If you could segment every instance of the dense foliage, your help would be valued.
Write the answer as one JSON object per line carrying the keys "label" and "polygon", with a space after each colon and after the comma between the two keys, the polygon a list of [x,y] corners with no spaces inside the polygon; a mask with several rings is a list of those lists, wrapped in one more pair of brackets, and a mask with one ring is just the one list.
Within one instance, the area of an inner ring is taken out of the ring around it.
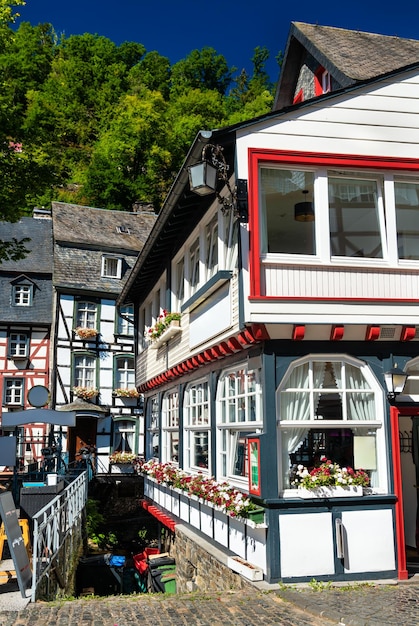
{"label": "dense foliage", "polygon": [[23,0],[0,1],[0,126],[3,137],[0,153],[0,219],[14,221],[23,212],[30,213],[34,206],[48,206],[52,199],[112,209],[129,210],[135,201],[152,202],[157,212],[198,130],[223,127],[268,112],[272,105],[274,87],[264,69],[270,53],[264,48],[255,48],[252,77],[231,67],[224,57],[211,48],[196,50],[173,65],[156,51],[148,52],[141,43],[126,42],[118,46],[106,37],[90,34],[58,37],[52,24],[32,25],[24,21],[16,28],[14,8],[24,4]]}

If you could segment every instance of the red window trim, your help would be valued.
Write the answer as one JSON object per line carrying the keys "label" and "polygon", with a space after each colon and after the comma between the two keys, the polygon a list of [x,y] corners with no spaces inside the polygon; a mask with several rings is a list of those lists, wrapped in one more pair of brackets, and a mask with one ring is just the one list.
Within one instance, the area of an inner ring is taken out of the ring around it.
{"label": "red window trim", "polygon": [[260,233],[258,212],[259,202],[259,165],[264,164],[277,163],[295,165],[336,168],[355,168],[360,169],[365,168],[383,170],[390,170],[419,171],[419,159],[411,158],[404,158],[352,155],[346,155],[331,153],[319,153],[253,148],[249,148],[248,154],[249,170],[249,224],[250,250],[249,261],[250,283],[250,298],[256,298],[261,297],[260,238]]}

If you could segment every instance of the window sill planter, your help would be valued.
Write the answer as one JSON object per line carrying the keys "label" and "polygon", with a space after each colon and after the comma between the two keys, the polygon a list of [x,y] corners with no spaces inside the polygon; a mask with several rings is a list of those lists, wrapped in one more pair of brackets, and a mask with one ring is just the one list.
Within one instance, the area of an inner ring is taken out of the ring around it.
{"label": "window sill planter", "polygon": [[163,332],[159,337],[152,341],[151,346],[152,349],[156,349],[168,341],[174,336],[182,330],[180,326],[180,320],[173,320],[167,328]]}
{"label": "window sill planter", "polygon": [[303,488],[303,487],[298,488],[297,497],[305,499],[322,498],[351,497],[359,497],[363,495],[363,486],[320,486],[312,489]]}
{"label": "window sill planter", "polygon": [[139,392],[135,389],[115,389],[112,393],[113,397],[117,398],[132,399],[136,399],[140,396]]}
{"label": "window sill planter", "polygon": [[73,390],[74,395],[79,398],[86,401],[92,400],[96,398],[99,394],[99,391],[96,389],[87,388],[83,387],[74,387]]}
{"label": "window sill planter", "polygon": [[98,332],[96,329],[88,328],[77,327],[74,331],[75,333],[80,339],[85,340],[95,340],[98,334]]}
{"label": "window sill planter", "polygon": [[130,474],[134,473],[134,466],[130,463],[114,463],[110,464],[110,473],[115,474]]}
{"label": "window sill planter", "polygon": [[245,519],[251,521],[255,524],[264,524],[265,520],[265,511],[264,507],[257,507],[257,508],[249,511],[246,515]]}
{"label": "window sill planter", "polygon": [[263,571],[259,568],[255,566],[241,558],[236,556],[237,557],[228,557],[227,564],[229,568],[243,576],[249,580],[254,581],[259,581],[263,580]]}

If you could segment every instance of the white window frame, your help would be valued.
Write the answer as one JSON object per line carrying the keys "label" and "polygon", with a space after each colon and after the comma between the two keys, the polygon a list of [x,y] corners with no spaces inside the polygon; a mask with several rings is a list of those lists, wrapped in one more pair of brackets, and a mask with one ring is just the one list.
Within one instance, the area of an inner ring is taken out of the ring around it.
{"label": "white window frame", "polygon": [[117,355],[115,358],[115,388],[130,389],[135,389],[135,360],[133,355],[127,354]]}
{"label": "white window frame", "polygon": [[244,491],[248,490],[248,468],[245,459],[242,464],[242,475],[235,473],[234,464],[238,461],[237,456],[240,447],[244,456],[247,452],[247,447],[243,441],[250,434],[263,431],[262,400],[262,389],[260,379],[260,369],[250,369],[245,361],[221,372],[217,387],[216,414],[217,440],[217,479],[226,480]]}
{"label": "white window frame", "polygon": [[[193,472],[201,472],[205,474],[211,474],[211,409],[209,383],[207,379],[202,379],[189,384],[185,391],[183,402],[183,466],[185,470]],[[198,460],[197,445],[202,446],[202,463]]]}
{"label": "white window frame", "polygon": [[24,378],[11,377],[9,378],[4,378],[4,395],[3,399],[4,405],[11,406],[24,406]]}
{"label": "white window frame", "polygon": [[130,336],[134,336],[134,310],[133,305],[124,305],[126,306],[121,306],[117,315],[117,334],[121,335]]}
{"label": "white window frame", "polygon": [[[305,434],[308,430],[344,429],[356,429],[358,435],[362,432],[367,432],[375,437],[377,470],[374,479],[374,492],[384,493],[388,490],[387,477],[387,463],[385,451],[384,416],[384,390],[369,367],[366,363],[345,354],[314,354],[297,359],[291,363],[276,391],[276,404],[278,431],[279,486],[284,497],[295,497],[297,490],[290,488],[287,483],[290,464],[288,450],[284,450],[283,433],[292,430],[301,441],[296,441],[296,445],[303,442]],[[319,364],[328,362],[346,365],[359,369],[369,388],[351,388],[344,385],[333,390],[342,397],[342,419],[323,419],[315,416],[316,394],[328,393],[328,388],[317,389],[313,383],[313,376],[310,371],[308,382],[304,382],[304,389],[301,385],[294,388],[288,386],[288,382],[296,368],[307,365],[311,368],[313,363]],[[312,416],[308,419],[292,420],[284,419],[281,415],[281,396],[283,392],[300,394],[305,393],[310,393],[309,414]],[[348,418],[346,396],[357,392],[366,393],[374,397],[374,420],[357,420]]]}
{"label": "white window frame", "polygon": [[150,452],[150,457],[156,459],[160,460],[160,408],[158,395],[156,394],[148,399],[146,410],[146,417],[148,441],[147,442],[147,448]]}
{"label": "white window frame", "polygon": [[97,328],[97,321],[98,307],[97,303],[92,302],[87,300],[81,301],[76,301],[76,327],[95,329]]}
{"label": "white window frame", "polygon": [[164,463],[169,462],[178,464],[179,460],[179,394],[177,389],[172,389],[164,393],[163,399],[161,419],[162,427],[162,450],[161,459]]}
{"label": "white window frame", "polygon": [[135,419],[122,419],[114,419],[113,446],[113,452],[130,453],[136,453],[136,423]]}
{"label": "white window frame", "polygon": [[13,306],[31,306],[33,301],[33,285],[29,284],[20,284],[12,286],[13,302]]}
{"label": "white window frame", "polygon": [[105,278],[111,278],[120,279],[122,275],[122,258],[110,255],[102,255],[102,263],[101,276]]}
{"label": "white window frame", "polygon": [[9,336],[9,356],[13,358],[23,358],[28,357],[29,353],[29,339],[28,334],[24,333],[15,332],[11,332]]}
{"label": "white window frame", "polygon": [[205,225],[205,266],[206,280],[208,280],[217,272],[219,265],[219,239],[218,214],[216,214],[212,220]]}
{"label": "white window frame", "polygon": [[[329,169],[306,166],[302,164],[287,164],[286,161],[280,163],[272,162],[259,163],[259,210],[260,234],[262,238],[267,236],[264,230],[266,226],[262,203],[262,187],[260,173],[262,169],[308,171],[314,173],[314,188],[313,197],[315,213],[314,229],[315,243],[315,254],[294,254],[277,252],[273,253],[265,252],[261,253],[261,261],[288,263],[302,262],[315,265],[321,263],[326,265],[384,267],[412,267],[417,269],[419,265],[419,259],[410,259],[399,258],[398,249],[397,211],[395,197],[395,184],[402,182],[419,185],[419,173],[400,170],[386,170],[370,168],[362,170],[342,165],[331,165]],[[328,182],[330,178],[345,178],[363,181],[372,181],[376,182],[377,199],[376,203],[377,229],[380,239],[382,253],[379,257],[371,256],[332,256],[330,233],[329,200]],[[263,238],[259,243],[263,250]]]}
{"label": "white window frame", "polygon": [[97,365],[95,356],[84,353],[83,354],[74,354],[74,386],[79,387],[85,387],[89,389],[92,389],[96,388],[96,371]]}

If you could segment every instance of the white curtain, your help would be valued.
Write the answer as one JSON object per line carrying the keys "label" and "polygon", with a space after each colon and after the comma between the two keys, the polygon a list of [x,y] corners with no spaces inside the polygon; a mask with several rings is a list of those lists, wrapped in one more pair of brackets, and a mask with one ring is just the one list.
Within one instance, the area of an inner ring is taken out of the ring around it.
{"label": "white curtain", "polygon": [[[312,387],[318,390],[313,392],[313,414],[310,404],[310,371],[308,363],[294,369],[289,379],[288,387],[296,391],[285,391],[281,393],[281,422],[283,423],[289,420],[298,420],[302,422],[310,420],[316,411],[321,393],[320,390],[323,384],[326,364],[323,362],[313,362],[312,372],[313,376]],[[295,453],[307,436],[309,429],[303,426],[299,427],[294,427],[288,431],[282,433],[282,453],[284,476],[288,476],[290,468],[290,454]]]}

